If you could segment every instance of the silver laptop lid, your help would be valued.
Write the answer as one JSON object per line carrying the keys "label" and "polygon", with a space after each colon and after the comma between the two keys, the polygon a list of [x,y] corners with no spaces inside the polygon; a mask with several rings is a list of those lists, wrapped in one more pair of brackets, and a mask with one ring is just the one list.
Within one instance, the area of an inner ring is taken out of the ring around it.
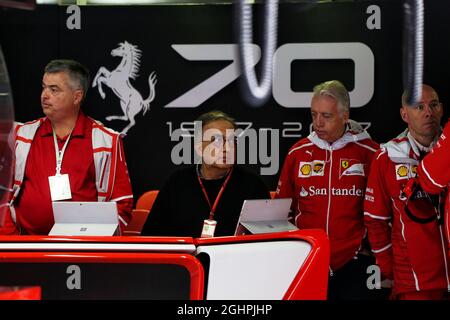
{"label": "silver laptop lid", "polygon": [[297,227],[290,223],[288,220],[292,199],[290,198],[286,198],[282,199],[269,199],[247,200],[244,201],[240,216],[235,231],[235,235],[241,235],[247,233],[247,231],[254,234],[259,233],[269,233],[293,230],[297,230]]}
{"label": "silver laptop lid", "polygon": [[292,198],[285,198],[281,199],[269,199],[247,200],[244,201],[240,216],[240,221],[244,222],[249,221],[265,221],[284,220],[288,219],[289,214],[292,201]]}
{"label": "silver laptop lid", "polygon": [[[241,225],[252,234],[260,234],[267,233],[282,232],[287,231],[298,230],[298,228],[287,220],[276,220],[274,221],[261,221],[245,222],[241,222]],[[241,231],[245,234],[245,229]]]}
{"label": "silver laptop lid", "polygon": [[55,223],[81,223],[104,224],[113,224],[118,223],[118,217],[117,204],[114,202],[85,202],[63,201],[52,202]]}
{"label": "silver laptop lid", "polygon": [[81,235],[92,236],[111,236],[117,233],[119,224],[118,217],[117,204],[114,202],[83,202],[59,201],[52,203],[55,223],[50,232],[49,235],[54,235],[77,236]]}

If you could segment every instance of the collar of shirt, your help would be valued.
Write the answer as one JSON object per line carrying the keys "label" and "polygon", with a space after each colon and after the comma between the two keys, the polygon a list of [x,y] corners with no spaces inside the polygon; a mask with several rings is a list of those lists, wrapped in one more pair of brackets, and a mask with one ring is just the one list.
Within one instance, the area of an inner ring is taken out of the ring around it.
{"label": "collar of shirt", "polygon": [[[87,127],[86,123],[88,119],[84,114],[82,111],[80,111],[74,128],[71,137],[84,137],[86,134],[85,129],[86,131]],[[53,131],[52,127],[51,122],[48,118],[45,118],[45,119],[41,126],[41,130],[40,134],[42,137],[47,136],[51,136],[53,135]],[[57,138],[60,140],[64,140],[68,137],[67,136],[62,139]]]}
{"label": "collar of shirt", "polygon": [[357,142],[362,140],[371,138],[367,131],[363,129],[361,125],[360,125],[355,121],[349,119],[349,122],[346,124],[344,132],[342,136],[332,143],[330,143],[324,140],[320,139],[317,135],[315,131],[312,131],[308,137],[309,140],[321,149],[326,150],[338,150],[344,148],[348,144],[352,142]]}
{"label": "collar of shirt", "polygon": [[429,147],[424,146],[417,141],[412,135],[408,129],[407,136],[409,141],[411,145],[413,151],[416,156],[420,159],[421,159],[429,152],[430,152],[437,140],[438,140],[441,130],[440,130],[438,135],[436,135],[436,136],[432,142]]}

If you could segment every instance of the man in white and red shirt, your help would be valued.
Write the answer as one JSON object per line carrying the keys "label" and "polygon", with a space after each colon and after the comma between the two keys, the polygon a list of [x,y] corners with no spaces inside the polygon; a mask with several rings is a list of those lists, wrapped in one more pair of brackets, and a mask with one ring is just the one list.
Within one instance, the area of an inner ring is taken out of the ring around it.
{"label": "man in white and red shirt", "polygon": [[409,195],[406,193],[408,182],[416,177],[419,161],[430,149],[439,136],[443,107],[435,90],[427,85],[423,85],[422,97],[419,103],[409,107],[406,102],[406,94],[402,98],[401,118],[408,124],[408,128],[396,138],[383,145],[375,156],[368,182],[365,201],[365,223],[367,227],[371,246],[383,276],[388,279],[393,279],[392,299],[416,300],[445,299],[449,285],[449,272],[446,254],[448,245],[444,240],[443,225],[437,213],[437,206],[428,194],[419,188],[415,188]]}
{"label": "man in white and red shirt", "polygon": [[330,261],[330,281],[328,291],[328,299],[368,299],[373,297],[366,286],[367,268],[373,261],[370,257],[360,255],[365,234],[363,219],[363,205],[366,182],[373,156],[379,146],[370,137],[357,123],[349,119],[350,98],[347,90],[340,81],[333,80],[315,86],[311,106],[311,111],[314,131],[307,137],[297,142],[289,151],[283,166],[277,189],[277,198],[293,198],[292,208],[297,226],[301,229],[319,228],[326,232],[330,241],[331,254]]}
{"label": "man in white and red shirt", "polygon": [[[450,248],[450,119],[449,119],[439,139],[429,154],[426,155],[419,165],[418,170],[418,179],[422,188],[426,191],[432,194],[437,194],[441,193],[441,197],[440,201],[444,206],[440,208],[444,213],[445,231],[448,244],[449,242],[448,248]],[[450,259],[450,250],[448,256]],[[441,211],[440,214],[444,214]]]}
{"label": "man in white and red shirt", "polygon": [[33,121],[17,125],[15,129],[15,147],[14,180],[9,205],[10,212],[6,217],[4,226],[0,226],[0,234],[26,234],[47,235],[54,224],[52,201],[112,201],[117,203],[121,229],[125,226],[130,219],[133,202],[133,197],[120,134],[105,127],[100,123],[86,116],[80,109],[89,85],[89,74],[87,69],[78,62],[71,60],[54,60],[46,66],[42,82],[41,105],[46,117]]}

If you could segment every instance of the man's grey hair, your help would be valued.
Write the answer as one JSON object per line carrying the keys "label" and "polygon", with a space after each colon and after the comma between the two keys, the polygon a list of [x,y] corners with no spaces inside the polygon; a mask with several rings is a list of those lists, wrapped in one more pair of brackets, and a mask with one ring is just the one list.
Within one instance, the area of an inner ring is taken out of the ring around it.
{"label": "man's grey hair", "polygon": [[64,72],[68,75],[69,79],[69,84],[73,90],[81,89],[83,92],[83,100],[85,99],[89,86],[90,78],[89,71],[84,65],[74,60],[61,59],[57,60],[53,60],[47,64],[44,70],[45,73],[55,73]]}
{"label": "man's grey hair", "polygon": [[348,92],[346,88],[340,81],[336,80],[332,80],[321,83],[317,85],[313,88],[313,97],[320,96],[327,96],[331,97],[337,101],[338,105],[338,109],[342,112],[346,111],[350,112],[350,97]]}

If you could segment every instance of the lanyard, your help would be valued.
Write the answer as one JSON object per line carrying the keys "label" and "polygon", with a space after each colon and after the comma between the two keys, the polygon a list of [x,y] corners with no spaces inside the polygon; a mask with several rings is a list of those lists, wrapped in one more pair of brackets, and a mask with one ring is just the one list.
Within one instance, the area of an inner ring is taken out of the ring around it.
{"label": "lanyard", "polygon": [[61,171],[63,157],[67,146],[71,136],[73,129],[72,130],[69,135],[65,142],[63,147],[61,151],[59,151],[59,147],[57,141],[56,133],[55,132],[53,128],[53,134],[55,150],[56,162],[56,175],[60,175]]}
{"label": "lanyard", "polygon": [[211,207],[211,202],[209,198],[205,188],[199,175],[197,175],[198,180],[201,187],[204,195],[207,201],[210,208],[210,211],[209,220],[213,220],[216,209],[220,199],[231,177],[234,167],[232,167],[218,194],[215,200],[213,205]]}

